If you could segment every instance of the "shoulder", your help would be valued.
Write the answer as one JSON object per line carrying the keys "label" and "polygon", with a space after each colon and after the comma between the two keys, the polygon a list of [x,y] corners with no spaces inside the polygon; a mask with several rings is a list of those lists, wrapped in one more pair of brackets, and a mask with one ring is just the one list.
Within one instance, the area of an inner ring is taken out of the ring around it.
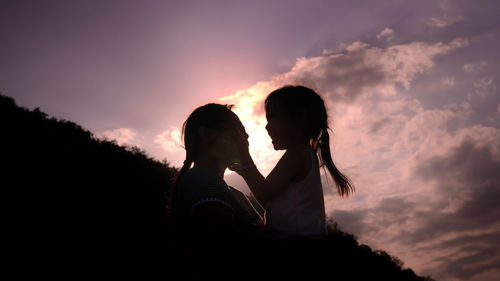
{"label": "shoulder", "polygon": [[311,155],[310,148],[309,148],[305,146],[296,146],[287,150],[284,155],[283,158],[285,158],[289,161],[297,163],[302,165],[302,164],[310,161],[311,159]]}
{"label": "shoulder", "polygon": [[311,168],[313,154],[311,148],[304,146],[297,146],[287,150],[286,154],[290,154],[287,156],[296,173],[291,182],[297,182],[305,178],[309,172]]}
{"label": "shoulder", "polygon": [[184,190],[192,192],[199,189],[216,188],[225,188],[226,186],[224,180],[203,168],[192,168],[186,172],[180,180],[179,185]]}
{"label": "shoulder", "polygon": [[230,196],[228,188],[225,182],[220,178],[202,169],[193,168],[187,172],[181,179],[178,187],[179,189],[179,195],[184,203],[192,209],[209,202],[221,203],[227,207],[231,207],[230,200]]}

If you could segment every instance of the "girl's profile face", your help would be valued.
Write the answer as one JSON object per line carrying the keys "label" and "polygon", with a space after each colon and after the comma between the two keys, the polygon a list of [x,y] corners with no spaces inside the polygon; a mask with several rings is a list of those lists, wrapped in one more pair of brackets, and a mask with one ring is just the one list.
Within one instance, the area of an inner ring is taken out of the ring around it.
{"label": "girl's profile face", "polygon": [[267,122],[266,129],[268,133],[272,140],[273,145],[275,150],[281,150],[289,148],[292,143],[293,143],[294,137],[297,133],[297,128],[294,128],[284,112],[278,108],[272,107],[268,110],[266,110],[266,116]]}

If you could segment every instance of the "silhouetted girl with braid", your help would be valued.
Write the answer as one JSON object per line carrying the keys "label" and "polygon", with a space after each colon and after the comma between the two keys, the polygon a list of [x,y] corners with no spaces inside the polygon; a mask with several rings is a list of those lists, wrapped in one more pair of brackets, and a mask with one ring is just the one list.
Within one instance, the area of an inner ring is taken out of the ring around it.
{"label": "silhouetted girl with braid", "polygon": [[239,151],[233,136],[238,133],[244,143],[248,137],[242,124],[236,114],[231,111],[231,106],[216,104],[207,104],[196,109],[192,112],[183,125],[183,135],[186,153],[186,159],[183,166],[180,170],[171,199],[172,218],[174,231],[177,242],[189,251],[202,252],[206,250],[222,251],[222,248],[231,247],[231,242],[249,238],[257,234],[256,226],[263,223],[263,220],[258,214],[250,203],[242,193],[227,185],[222,178],[227,167],[237,161]]}

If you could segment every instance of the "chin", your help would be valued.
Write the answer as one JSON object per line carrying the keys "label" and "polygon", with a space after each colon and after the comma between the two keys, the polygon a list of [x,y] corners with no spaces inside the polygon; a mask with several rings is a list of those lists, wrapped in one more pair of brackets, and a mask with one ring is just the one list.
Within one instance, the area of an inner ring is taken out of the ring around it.
{"label": "chin", "polygon": [[286,149],[284,147],[278,144],[273,143],[274,150],[277,150],[275,151]]}

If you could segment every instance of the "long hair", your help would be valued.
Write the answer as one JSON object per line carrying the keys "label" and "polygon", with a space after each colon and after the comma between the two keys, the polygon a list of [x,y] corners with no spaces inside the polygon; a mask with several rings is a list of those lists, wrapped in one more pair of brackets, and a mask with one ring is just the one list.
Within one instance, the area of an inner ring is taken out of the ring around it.
{"label": "long hair", "polygon": [[291,122],[296,122],[301,115],[306,117],[305,123],[296,124],[304,126],[305,132],[309,137],[311,146],[318,155],[321,165],[327,169],[332,177],[337,187],[338,193],[342,196],[347,196],[354,191],[354,186],[347,177],[338,170],[332,159],[329,140],[330,140],[328,120],[328,116],[324,101],[321,96],[311,89],[303,86],[285,86],[270,93],[265,101],[265,110],[268,112],[276,108],[283,111]]}
{"label": "long hair", "polygon": [[175,200],[177,188],[182,177],[191,167],[193,163],[197,160],[201,153],[205,148],[200,141],[199,128],[204,127],[216,130],[222,130],[242,126],[241,123],[235,113],[231,111],[233,105],[225,105],[210,103],[195,109],[184,122],[182,130],[182,136],[184,143],[184,147],[186,151],[186,158],[182,166],[177,175],[173,189],[170,193],[169,201],[168,205],[169,209],[170,226],[175,235],[175,224],[176,210],[177,208]]}

